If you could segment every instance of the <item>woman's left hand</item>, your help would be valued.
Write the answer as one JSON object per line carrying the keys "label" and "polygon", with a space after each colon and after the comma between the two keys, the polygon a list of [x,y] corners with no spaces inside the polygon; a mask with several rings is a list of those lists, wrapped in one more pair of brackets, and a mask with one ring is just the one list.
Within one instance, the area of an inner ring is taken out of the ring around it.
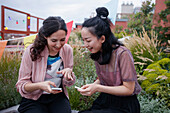
{"label": "woman's left hand", "polygon": [[63,74],[64,78],[69,81],[69,80],[73,80],[72,71],[72,69],[68,68],[66,68],[64,69],[55,73],[59,74]]}
{"label": "woman's left hand", "polygon": [[90,96],[96,92],[97,92],[97,88],[99,84],[93,84],[95,83],[91,84],[87,84],[78,89],[77,89],[81,94],[86,96]]}

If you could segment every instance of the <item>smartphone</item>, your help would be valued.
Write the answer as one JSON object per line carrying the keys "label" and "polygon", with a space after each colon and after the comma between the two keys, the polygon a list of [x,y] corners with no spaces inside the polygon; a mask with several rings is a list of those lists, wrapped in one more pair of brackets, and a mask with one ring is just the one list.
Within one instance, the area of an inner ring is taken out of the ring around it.
{"label": "smartphone", "polygon": [[63,89],[61,88],[56,88],[54,87],[50,89],[60,91]]}
{"label": "smartphone", "polygon": [[79,87],[75,86],[76,89],[82,89]]}

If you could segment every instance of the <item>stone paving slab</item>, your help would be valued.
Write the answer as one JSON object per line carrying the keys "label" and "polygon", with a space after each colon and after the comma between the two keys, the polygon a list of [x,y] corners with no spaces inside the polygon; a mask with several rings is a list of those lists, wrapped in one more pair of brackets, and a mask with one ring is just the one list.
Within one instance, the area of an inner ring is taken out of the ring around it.
{"label": "stone paving slab", "polygon": [[20,105],[16,105],[16,106],[11,107],[0,111],[0,113],[19,113],[17,110],[19,106]]}
{"label": "stone paving slab", "polygon": [[[17,105],[3,110],[0,110],[0,113],[19,113],[17,109],[18,109],[19,105]],[[74,110],[72,110],[72,113],[78,113],[78,111]]]}

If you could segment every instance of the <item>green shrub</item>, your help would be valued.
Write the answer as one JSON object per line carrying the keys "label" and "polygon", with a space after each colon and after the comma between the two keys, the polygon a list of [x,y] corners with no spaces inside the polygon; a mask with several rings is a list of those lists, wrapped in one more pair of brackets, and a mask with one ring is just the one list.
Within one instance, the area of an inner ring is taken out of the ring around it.
{"label": "green shrub", "polygon": [[166,105],[170,106],[169,102],[170,104],[169,98],[170,94],[167,92],[169,92],[170,78],[170,70],[169,72],[170,66],[170,60],[169,58],[166,58],[162,59],[154,63],[149,65],[145,70],[142,75],[146,77],[146,79],[142,81],[141,87],[148,93],[153,95],[156,99],[156,97],[161,99],[165,101]]}
{"label": "green shrub", "polygon": [[143,2],[142,3],[141,11],[134,14],[130,15],[130,18],[128,22],[128,26],[127,30],[128,29],[131,31],[135,30],[139,34],[143,31],[143,27],[144,27],[148,34],[149,36],[150,34],[151,29],[152,31],[153,21],[153,13],[152,11],[154,10],[155,4],[150,1],[152,0],[146,0]]}
{"label": "green shrub", "polygon": [[123,28],[123,26],[117,25],[116,25],[112,32],[115,34],[115,33],[118,34],[121,32],[122,32]]}
{"label": "green shrub", "polygon": [[139,104],[140,102],[141,113],[169,113],[170,111],[170,109],[167,107],[166,106],[164,102],[165,101],[162,101],[158,99],[154,99],[152,96],[152,95],[147,94],[146,92],[142,90],[142,91],[138,96]]}
{"label": "green shrub", "polygon": [[125,37],[126,33],[122,31],[123,32],[118,33],[114,33],[114,36],[118,39],[123,38],[124,35]]}
{"label": "green shrub", "polygon": [[17,54],[12,53],[14,54],[11,55],[10,53],[5,53],[3,57],[1,58],[0,67],[1,71],[0,72],[0,96],[1,94],[0,99],[0,109],[4,109],[10,107],[14,105],[17,105],[20,101],[21,97],[19,93],[17,91],[15,85],[17,81],[18,77],[18,73],[20,65],[20,61],[21,55]]}
{"label": "green shrub", "polygon": [[74,65],[73,70],[76,76],[77,77],[76,82],[73,86],[66,88],[68,89],[69,97],[70,104],[72,109],[80,111],[81,110],[87,109],[91,106],[93,101],[95,100],[98,95],[98,93],[94,94],[91,96],[84,96],[79,93],[74,87],[77,86],[81,87],[83,85],[92,83],[96,80],[97,74],[96,76],[96,71],[94,63],[95,62],[91,60],[89,56],[90,54],[90,52],[85,48],[82,47],[83,43],[81,39],[80,38],[80,33],[78,32],[74,32],[76,33],[73,33],[71,38],[68,40],[70,40],[69,43],[73,48],[74,60]]}
{"label": "green shrub", "polygon": [[146,69],[147,66],[152,63],[159,60],[161,57],[160,52],[161,54],[161,50],[159,51],[158,52],[157,48],[159,44],[159,41],[157,39],[157,35],[153,32],[151,32],[151,37],[150,39],[146,31],[143,28],[143,31],[140,36],[135,33],[134,34],[131,38],[127,39],[123,42],[126,47],[130,50],[133,56],[137,72],[140,74],[144,73],[143,72],[143,69]]}
{"label": "green shrub", "polygon": [[84,96],[79,93],[74,87],[75,86],[77,86],[81,87],[83,85],[92,83],[96,80],[97,74],[96,76],[96,71],[94,63],[95,62],[91,60],[89,56],[90,53],[88,52],[86,48],[82,48],[77,46],[73,48],[74,58],[74,65],[73,70],[77,78],[76,81],[75,85],[71,87],[68,88],[68,91],[70,99],[69,99],[71,106],[72,109],[80,111],[81,110],[87,109],[91,106],[93,101],[95,100],[98,95],[98,93],[94,94],[91,96]]}
{"label": "green shrub", "polygon": [[155,23],[154,27],[155,33],[156,31],[158,35],[158,39],[162,41],[161,42],[162,44],[160,45],[164,46],[165,49],[168,45],[168,40],[170,40],[170,34],[168,33],[169,29],[169,23],[170,7],[170,0],[165,0],[165,2],[164,2],[166,6],[165,5],[165,9],[160,11],[159,13],[154,15],[154,18],[155,22],[158,22],[158,23]]}
{"label": "green shrub", "polygon": [[[99,94],[100,93],[96,93],[90,96],[84,96],[79,93],[74,87],[77,86],[81,87],[82,85],[87,84],[93,83],[96,78],[97,77],[90,76],[92,77],[86,77],[84,81],[84,78],[83,77],[79,77],[76,81],[75,85],[68,88],[69,98],[70,104],[72,109],[80,111],[80,110],[84,110],[89,108],[91,107],[93,102],[97,97]],[[85,83],[83,82],[85,81]]]}
{"label": "green shrub", "polygon": [[83,41],[81,38],[81,34],[80,30],[75,31],[71,32],[68,42],[70,45],[82,45]]}

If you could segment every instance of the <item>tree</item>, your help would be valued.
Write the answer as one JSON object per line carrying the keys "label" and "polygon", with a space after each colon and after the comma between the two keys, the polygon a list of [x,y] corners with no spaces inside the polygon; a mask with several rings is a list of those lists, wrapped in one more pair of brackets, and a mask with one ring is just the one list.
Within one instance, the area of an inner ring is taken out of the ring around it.
{"label": "tree", "polygon": [[[155,5],[153,2],[152,5],[150,0],[148,0],[142,3],[141,12],[139,12],[130,16],[130,19],[128,23],[128,29],[133,30],[131,31],[136,30],[139,35],[143,30],[143,26],[144,28],[148,33],[151,31],[153,23],[152,21],[153,19],[153,12],[152,12],[155,6]],[[151,36],[149,34],[147,35]]]}
{"label": "tree", "polygon": [[170,1],[168,0],[166,2],[165,0],[166,9],[161,11],[162,12],[158,13],[158,14],[154,19],[159,23],[155,24],[155,25],[154,29],[158,35],[158,40],[161,40],[162,46],[167,46],[168,44],[168,40],[170,40]]}

